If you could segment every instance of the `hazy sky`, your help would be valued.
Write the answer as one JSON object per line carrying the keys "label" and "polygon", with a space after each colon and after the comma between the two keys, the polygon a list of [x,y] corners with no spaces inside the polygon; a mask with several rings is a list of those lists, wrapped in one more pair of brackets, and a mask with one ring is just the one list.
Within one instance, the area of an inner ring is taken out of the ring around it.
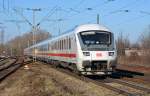
{"label": "hazy sky", "polygon": [[5,41],[9,39],[22,34],[26,32],[30,31],[31,27],[27,22],[17,23],[19,24],[18,28],[20,28],[20,33],[17,29],[16,23],[8,22],[10,20],[25,20],[20,15],[16,14],[17,13],[13,11],[14,8],[18,10],[18,12],[24,14],[22,15],[32,23],[32,11],[30,10],[25,10],[28,8],[41,8],[41,11],[35,13],[35,22],[37,23],[41,21],[44,17],[48,16],[48,18],[42,22],[41,23],[40,27],[50,32],[54,35],[58,35],[59,33],[59,28],[61,33],[72,28],[77,25],[89,23],[96,23],[96,17],[98,13],[100,16],[100,24],[104,25],[114,32],[116,37],[117,37],[120,32],[121,32],[126,36],[133,42],[137,41],[141,35],[146,29],[150,23],[150,0],[3,0],[6,1],[0,0],[0,22],[5,24],[1,24],[0,26],[5,26]]}

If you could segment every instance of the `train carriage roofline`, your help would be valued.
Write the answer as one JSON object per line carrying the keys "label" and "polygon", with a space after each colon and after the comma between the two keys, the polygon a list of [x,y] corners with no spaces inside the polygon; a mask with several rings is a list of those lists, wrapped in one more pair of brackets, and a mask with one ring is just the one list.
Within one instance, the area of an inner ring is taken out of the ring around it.
{"label": "train carriage roofline", "polygon": [[71,29],[63,32],[63,33],[58,36],[55,36],[47,39],[43,41],[31,46],[27,48],[25,48],[25,50],[39,46],[48,43],[46,42],[54,41],[62,37],[67,36],[68,36],[74,32],[77,34],[78,33],[84,31],[96,29],[94,30],[100,30],[108,32],[111,32],[108,28],[103,25],[97,24],[83,24],[81,25],[77,25]]}
{"label": "train carriage roofline", "polygon": [[108,29],[110,28],[105,27],[104,25],[96,24],[85,24],[81,25],[77,27],[76,27],[75,31],[78,33],[84,31],[91,30],[95,29],[93,30],[100,30],[108,32],[112,32]]}

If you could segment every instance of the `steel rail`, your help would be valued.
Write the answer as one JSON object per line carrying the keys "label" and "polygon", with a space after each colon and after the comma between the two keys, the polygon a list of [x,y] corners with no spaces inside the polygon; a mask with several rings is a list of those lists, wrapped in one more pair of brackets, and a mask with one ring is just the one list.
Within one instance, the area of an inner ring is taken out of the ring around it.
{"label": "steel rail", "polygon": [[0,73],[0,81],[4,80],[6,77],[15,71],[16,71],[16,68],[17,70],[20,66],[21,65],[17,64],[13,66],[12,66],[5,70],[1,72]]}
{"label": "steel rail", "polygon": [[1,66],[9,61],[7,58],[6,60],[4,60],[0,61],[0,66]]}
{"label": "steel rail", "polygon": [[5,68],[4,69],[0,71],[0,83],[2,81],[11,74],[13,73],[24,64],[21,63],[23,63],[23,59],[22,62],[20,59],[16,59],[16,61],[12,63],[9,67]]}
{"label": "steel rail", "polygon": [[13,62],[13,60],[11,61],[6,62],[2,65],[0,67],[0,71],[4,70],[10,67],[11,66],[13,66],[11,65],[17,62],[16,58]]}
{"label": "steel rail", "polygon": [[141,93],[137,93],[129,92],[128,90],[124,90],[119,88],[114,87],[103,82],[97,81],[95,81],[92,83],[96,82],[94,83],[97,84],[101,86],[116,92],[120,94],[122,94],[128,96],[141,96],[142,94]]}
{"label": "steel rail", "polygon": [[114,82],[128,86],[133,88],[141,90],[149,94],[150,94],[150,88],[148,88],[142,85],[138,84],[137,84],[133,82],[132,83],[124,80],[113,79],[109,78],[108,80]]}

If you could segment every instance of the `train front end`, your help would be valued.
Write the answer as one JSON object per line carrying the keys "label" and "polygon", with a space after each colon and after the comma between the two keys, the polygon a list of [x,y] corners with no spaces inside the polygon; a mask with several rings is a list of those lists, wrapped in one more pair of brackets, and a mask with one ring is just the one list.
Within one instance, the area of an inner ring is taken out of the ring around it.
{"label": "train front end", "polygon": [[117,57],[116,48],[114,40],[114,34],[104,27],[103,27],[99,25],[94,26],[94,25],[92,26],[87,26],[86,31],[83,27],[84,30],[78,32],[77,36],[79,41],[78,54],[78,63],[77,67],[81,74],[86,75],[106,75],[110,74],[115,70],[117,62]]}

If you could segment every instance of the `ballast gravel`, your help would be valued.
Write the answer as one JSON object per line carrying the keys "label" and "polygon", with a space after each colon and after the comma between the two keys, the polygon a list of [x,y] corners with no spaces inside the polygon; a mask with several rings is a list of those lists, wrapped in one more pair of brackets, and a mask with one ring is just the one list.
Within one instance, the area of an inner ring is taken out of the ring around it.
{"label": "ballast gravel", "polygon": [[64,73],[57,71],[58,70],[50,67],[52,66],[48,65],[47,65],[37,62],[35,63],[28,64],[27,68],[22,67],[3,81],[1,82],[0,83],[0,96],[122,96],[121,94],[117,93],[103,87],[102,87],[90,82],[86,82],[75,78]]}

